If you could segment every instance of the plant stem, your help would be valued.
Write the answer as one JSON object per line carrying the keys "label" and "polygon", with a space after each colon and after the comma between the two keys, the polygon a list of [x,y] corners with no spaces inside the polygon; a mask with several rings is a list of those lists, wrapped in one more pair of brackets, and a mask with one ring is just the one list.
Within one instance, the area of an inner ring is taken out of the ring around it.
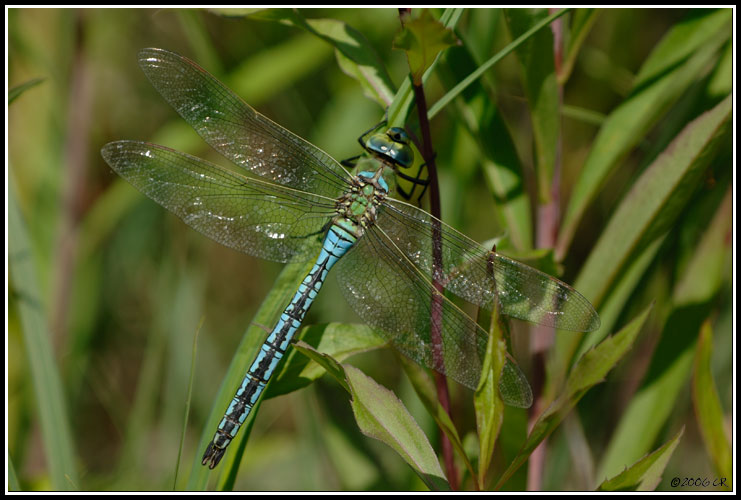
{"label": "plant stem", "polygon": [[[561,137],[561,127],[557,140],[553,171],[549,192],[550,196],[545,204],[538,203],[536,238],[536,248],[554,248],[557,241],[560,215],[560,189],[561,155],[562,142]],[[533,370],[537,376],[533,386],[535,402],[530,411],[528,429],[532,429],[539,416],[549,404],[545,399],[542,391],[545,371],[545,352],[554,342],[554,333],[552,329],[535,325],[532,329],[532,339],[531,350],[533,357]],[[543,471],[548,442],[545,438],[534,451],[528,462],[528,491],[538,491],[542,490]],[[553,47],[554,69],[557,76],[561,69],[563,37],[563,20],[559,17],[550,26],[553,33]],[[563,86],[559,83],[558,93],[559,103],[559,110],[563,103]]]}
{"label": "plant stem", "polygon": [[[441,228],[440,224],[441,212],[439,189],[434,153],[432,149],[426,101],[422,84],[413,82],[414,91],[422,136],[422,148],[421,153],[429,171],[430,207],[430,212],[435,217],[432,221],[433,232],[432,236],[433,272],[432,281],[435,289],[432,294],[431,313],[431,340],[433,348],[433,363],[437,369],[434,374],[439,402],[446,412],[450,415],[450,401],[447,380],[441,372],[444,368],[443,346],[441,333],[443,289],[442,278],[442,261]],[[452,490],[458,490],[458,475],[453,458],[453,447],[446,434],[440,429],[442,449],[448,480]]]}

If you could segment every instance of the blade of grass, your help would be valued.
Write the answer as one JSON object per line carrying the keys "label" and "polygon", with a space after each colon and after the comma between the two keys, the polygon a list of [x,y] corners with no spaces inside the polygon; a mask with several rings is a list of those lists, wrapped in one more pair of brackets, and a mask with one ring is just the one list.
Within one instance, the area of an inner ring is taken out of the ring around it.
{"label": "blade of grass", "polygon": [[564,9],[542,20],[520,36],[483,64],[476,70],[449,91],[430,108],[428,115],[429,119],[431,119],[446,106],[466,88],[495,64],[501,60],[530,38],[533,34],[547,26],[555,20],[567,13],[571,9]]}
{"label": "blade of grass", "polygon": [[[721,10],[716,13],[709,12],[700,18],[691,19],[674,27],[648,58],[635,81],[631,95],[611,113],[605,121],[596,138],[572,192],[563,222],[556,253],[560,259],[566,254],[581,218],[611,172],[619,166],[620,160],[637,144],[643,140],[651,127],[687,89],[690,85],[698,79],[718,55],[719,50],[730,36],[730,31],[723,28],[730,20],[730,15]],[[675,52],[686,58],[678,61],[672,57],[673,65],[667,65],[653,54],[663,54],[668,50],[667,45]],[[677,32],[686,34],[683,38],[676,36]],[[687,32],[693,32],[695,36],[690,37]]]}
{"label": "blade of grass", "polygon": [[564,391],[546,410],[536,421],[525,443],[518,454],[499,479],[496,488],[501,487],[527,459],[542,441],[548,437],[560,424],[567,415],[590,388],[603,381],[607,374],[633,345],[636,338],[647,318],[652,307],[649,307],[613,336],[609,337],[589,351],[577,362],[570,374]]}
{"label": "blade of grass", "polygon": [[684,432],[684,426],[682,429],[670,440],[655,451],[640,460],[616,476],[601,483],[598,488],[598,491],[650,491],[654,490],[661,480],[661,476],[668,462],[679,443]]}
{"label": "blade of grass", "polygon": [[[538,204],[545,206],[552,201],[553,179],[556,171],[557,151],[560,133],[560,100],[554,58],[554,37],[551,30],[537,30],[515,50],[520,69],[520,78],[522,82],[529,111],[533,137],[534,157],[537,180]],[[505,18],[509,29],[513,36],[521,35],[547,17],[547,9],[505,9]],[[539,217],[539,223],[544,219]]]}
{"label": "blade of grass", "polygon": [[22,491],[20,485],[12,458],[8,455],[7,463],[8,485],[8,491]]}
{"label": "blade of grass", "polygon": [[[489,97],[495,93],[494,87],[483,74],[481,79],[467,92],[463,92],[454,102],[453,112],[457,122],[461,123],[475,140],[480,152],[486,179],[495,202],[492,207],[502,228],[507,228],[508,237],[516,249],[522,251],[532,248],[532,227],[530,205],[525,187],[522,168],[510,130],[495,102]],[[444,61],[448,71],[440,71],[440,78],[446,86],[452,86],[474,70],[479,65],[463,36],[464,44],[459,47],[453,47],[447,51]]]}
{"label": "blade of grass", "polygon": [[41,428],[43,450],[53,490],[72,491],[79,482],[72,436],[64,395],[63,382],[55,359],[40,291],[38,285],[33,252],[26,227],[17,203],[15,183],[11,179],[8,196],[8,235],[9,267],[14,301],[20,312],[23,337],[36,404],[38,422]]}
{"label": "blade of grass", "polygon": [[185,445],[185,439],[192,395],[193,384],[195,372],[195,365],[197,349],[198,336],[205,320],[203,316],[194,334],[192,348],[190,372],[187,394],[186,398],[180,444],[176,461],[176,466],[173,481],[173,491],[177,491],[177,482],[182,453]]}
{"label": "blade of grass", "polygon": [[650,449],[666,421],[672,414],[678,397],[686,386],[693,362],[697,336],[702,324],[711,313],[713,299],[727,278],[728,270],[723,263],[729,261],[731,251],[728,236],[731,230],[732,219],[729,194],[719,208],[692,259],[683,272],[680,281],[675,287],[673,297],[674,306],[664,326],[661,339],[656,347],[644,382],[624,412],[616,430],[611,438],[598,469],[597,479],[614,476],[628,464],[635,462]]}
{"label": "blade of grass", "polygon": [[[711,459],[719,476],[727,478],[732,482],[732,460],[730,444],[724,430],[724,417],[722,408],[711,370],[712,344],[712,328],[710,322],[706,320],[701,328],[692,382],[692,388],[693,402],[699,426],[707,452]],[[732,488],[732,483],[728,483],[728,489]]]}
{"label": "blade of grass", "polygon": [[[732,110],[732,95],[690,123],[640,177],[621,202],[598,241],[573,286],[587,297],[599,308],[621,274],[643,250],[670,229],[679,215],[691,198],[701,178],[724,141],[724,135],[728,132]],[[582,338],[578,336],[558,336],[556,343],[570,344],[572,353]],[[588,335],[584,341],[587,346],[593,345],[607,333],[603,328]]]}
{"label": "blade of grass", "polygon": [[[209,417],[204,428],[193,463],[187,487],[188,490],[204,490],[207,486],[210,469],[201,465],[201,454],[212,438],[216,428],[245,373],[268,334],[259,325],[271,325],[295,293],[296,286],[312,267],[312,263],[292,263],[285,266],[255,316],[252,324],[245,332],[219,388]],[[216,470],[220,473],[217,488],[222,491],[231,489],[234,483],[244,449],[252,428],[252,424],[259,410],[262,399],[261,397],[254,407]]]}
{"label": "blade of grass", "polygon": [[35,86],[43,82],[46,79],[42,77],[38,77],[27,81],[12,88],[8,92],[8,106],[25,92]]}
{"label": "blade of grass", "polygon": [[598,9],[582,8],[575,9],[571,18],[569,34],[569,38],[567,43],[566,54],[559,72],[558,79],[559,85],[563,86],[569,78],[582,45],[590,31],[600,12]]}

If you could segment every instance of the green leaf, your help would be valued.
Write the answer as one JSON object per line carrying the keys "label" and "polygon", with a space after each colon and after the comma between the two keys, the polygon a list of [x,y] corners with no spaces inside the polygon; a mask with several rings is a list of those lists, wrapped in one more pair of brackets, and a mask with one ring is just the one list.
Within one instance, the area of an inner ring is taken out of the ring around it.
{"label": "green leaf", "polygon": [[[469,91],[462,93],[452,109],[456,112],[456,121],[462,124],[474,139],[479,149],[486,180],[495,202],[493,207],[501,227],[507,228],[508,237],[516,249],[523,251],[532,248],[532,229],[530,205],[524,180],[522,168],[512,136],[502,114],[490,96],[496,92],[484,74]],[[447,51],[444,62],[449,71],[439,71],[440,77],[446,86],[451,87],[471,73],[479,66],[469,50],[468,44],[464,40],[464,45]]]}
{"label": "green leaf", "polygon": [[[297,338],[310,345],[318,351],[329,355],[334,359],[340,362],[355,354],[387,346],[387,341],[377,334],[367,325],[357,324],[329,323],[322,325],[312,325],[303,329]],[[323,367],[313,362],[308,358],[291,348],[288,353],[278,372],[263,397],[267,399],[294,391],[307,386],[312,382],[324,375],[325,371]]]}
{"label": "green leaf", "polygon": [[512,52],[537,32],[547,26],[555,20],[567,13],[571,9],[563,9],[542,20],[509,44],[503,49],[489,59],[449,91],[431,107],[427,116],[431,119],[469,86],[493,66]]}
{"label": "green leaf", "polygon": [[43,82],[45,78],[38,77],[27,81],[12,88],[8,92],[8,106],[14,101],[22,94],[31,88]]}
{"label": "green leaf", "polygon": [[426,370],[416,363],[403,356],[397,356],[398,359],[411,382],[413,388],[425,407],[425,408],[436,424],[446,435],[473,478],[476,479],[476,474],[472,465],[467,455],[457,430],[448,413],[438,400],[434,383],[428,375]]}
{"label": "green leaf", "polygon": [[566,386],[566,397],[574,404],[591,387],[603,381],[607,374],[631,347],[652,308],[650,305],[637,317],[616,334],[606,339],[582,356],[577,362],[568,378]]}
{"label": "green leaf", "polygon": [[[712,328],[709,321],[705,321],[702,326],[696,352],[692,382],[692,390],[693,402],[699,428],[707,451],[719,476],[732,479],[732,458],[729,440],[724,431],[725,427],[724,423],[725,419],[711,370],[712,344]],[[732,482],[727,486],[732,489]]]}
{"label": "green leaf", "polygon": [[498,311],[495,306],[491,319],[490,333],[484,358],[479,383],[474,395],[474,406],[476,413],[476,421],[479,440],[479,449],[478,484],[480,491],[485,488],[487,475],[503,420],[504,414],[504,403],[500,394],[500,377],[507,361],[506,343],[503,339],[502,328]]}
{"label": "green leaf", "polygon": [[353,398],[352,403],[355,416],[361,430],[364,434],[384,442],[396,450],[432,490],[448,490],[448,485],[435,453],[424,434],[403,405],[392,392],[379,385],[354,367],[348,365],[344,368]]}
{"label": "green leaf", "polygon": [[12,459],[9,455],[7,458],[7,470],[8,480],[7,487],[8,491],[15,491],[19,492],[22,491],[15,469],[15,467]]}
{"label": "green leaf", "polygon": [[608,372],[614,367],[631,347],[647,318],[651,308],[649,307],[617,333],[605,340],[582,356],[575,365],[567,380],[565,389],[537,420],[521,450],[500,478],[497,488],[504,484],[527,459],[537,446],[553,432],[567,415],[590,388],[603,381]]}
{"label": "green leaf", "polygon": [[344,389],[350,392],[350,389],[345,376],[343,365],[326,353],[322,353],[315,350],[309,345],[299,340],[295,345],[296,350],[314,362],[321,366],[324,370],[338,381],[342,385]]}
{"label": "green leaf", "polygon": [[[411,85],[411,80],[407,77],[400,86],[392,102],[387,111],[388,126],[403,126],[414,102],[414,97]],[[463,9],[449,9],[444,11],[440,18],[440,22],[447,28],[454,28],[462,15]],[[426,71],[422,77],[422,83],[425,83],[431,74],[436,64],[439,59],[435,59],[430,68]],[[431,119],[433,115],[428,113]]]}
{"label": "green leaf", "polygon": [[425,435],[400,401],[391,391],[379,385],[360,371],[350,365],[340,364],[329,356],[315,351],[305,343],[299,342],[295,348],[324,367],[351,394],[351,404],[356,421],[362,433],[383,442],[392,448],[406,461],[431,490],[447,490],[449,487],[435,453]]}
{"label": "green leaf", "polygon": [[733,65],[734,56],[733,51],[734,47],[734,43],[727,43],[723,53],[708,83],[706,92],[709,98],[714,99],[719,99],[732,92],[733,88],[734,74],[734,63]]}
{"label": "green leaf", "polygon": [[[732,96],[729,97],[687,125],[665,150],[639,178],[621,202],[598,241],[574,284],[577,289],[598,307],[606,298],[624,271],[642,251],[671,229],[677,217],[690,200],[716,153],[723,144],[723,136],[728,132],[732,114]],[[568,349],[564,348],[564,355],[575,350],[580,339],[575,336],[560,336],[556,341],[563,346],[570,345]],[[593,345],[606,334],[606,329],[600,329],[587,336],[584,342],[587,346]]]}
{"label": "green leaf", "polygon": [[[652,370],[656,373],[649,376],[640,390],[633,396],[616,429],[601,460],[596,477],[603,478],[616,475],[629,464],[634,462],[651,449],[668,416],[672,414],[677,396],[686,385],[687,375],[691,367],[693,350],[686,339],[692,335],[694,328],[694,321],[686,317],[686,313],[678,313],[668,319],[663,334],[673,338],[682,347],[679,353],[673,352],[667,353],[664,348],[656,351],[652,358],[658,366]],[[682,324],[691,325],[686,331],[682,330]],[[660,370],[658,365],[663,365]]]}
{"label": "green leaf", "polygon": [[343,22],[331,19],[314,19],[307,21],[313,32],[335,47],[337,59],[340,67],[347,75],[356,79],[361,85],[366,96],[374,100],[385,109],[392,102],[394,91],[394,86],[382,61],[371,44],[360,32]]}
{"label": "green leaf", "polygon": [[[629,265],[621,274],[620,278],[613,286],[608,297],[602,304],[599,312],[601,324],[600,329],[604,331],[611,331],[629,299],[635,292],[636,286],[654,260],[666,237],[658,239],[631,261]],[[577,359],[594,345],[584,342],[579,347],[572,359]],[[561,382],[552,376],[548,381],[557,384]],[[548,362],[552,361],[558,356],[552,356]],[[557,346],[564,347],[565,343],[557,344]],[[561,372],[565,375],[565,369]]]}
{"label": "green leaf", "polygon": [[31,246],[28,231],[17,203],[15,182],[9,182],[8,213],[8,243],[9,293],[14,299],[7,305],[17,307],[20,315],[24,344],[36,405],[34,414],[41,429],[43,456],[48,469],[52,490],[73,491],[78,483],[77,462],[66,405],[62,379],[53,353],[52,338],[45,312],[43,299],[39,289],[36,267],[34,263],[34,250]]}
{"label": "green leaf", "polygon": [[605,481],[598,487],[598,491],[653,491],[660,482],[666,466],[674,451],[679,443],[684,431],[684,426],[682,429],[670,440],[655,451],[643,458],[621,473],[614,477]]}
{"label": "green leaf", "polygon": [[698,50],[708,43],[708,39],[713,37],[713,34],[725,29],[731,29],[732,9],[699,9],[691,12],[683,22],[678,23],[670,30],[666,34],[644,62],[634,81],[635,87],[640,87],[666,73],[669,69],[677,66],[690,57]]}
{"label": "green leaf", "polygon": [[[378,60],[373,48],[358,32],[334,20],[306,20],[296,9],[266,9],[251,13],[252,18],[275,21],[305,29],[315,35],[335,46],[338,62],[342,70],[351,76],[358,78],[367,95],[380,102],[386,102],[389,93],[394,94],[387,111],[388,126],[403,126],[413,103],[413,97],[410,81],[406,78],[395,94],[389,90],[394,88],[382,62]],[[439,20],[447,28],[453,28],[462,15],[462,9],[446,9]],[[422,82],[426,81],[431,72],[432,67],[423,75]],[[303,55],[304,49],[293,51]]]}
{"label": "green leaf", "polygon": [[419,86],[422,82],[422,76],[442,51],[449,47],[460,43],[452,30],[445,27],[441,22],[434,19],[428,10],[424,9],[420,18],[410,20],[405,23],[402,32],[398,34],[394,41],[393,47],[405,51],[413,80]]}
{"label": "green leaf", "polygon": [[[650,449],[668,419],[673,413],[677,399],[686,386],[694,357],[696,339],[702,323],[711,313],[713,299],[724,282],[729,271],[721,263],[729,261],[731,251],[727,237],[731,230],[732,218],[730,189],[682,275],[680,282],[675,286],[673,299],[675,306],[665,323],[660,342],[656,347],[644,382],[624,412],[603,456],[597,477],[608,477],[616,474],[628,464],[635,461]],[[694,290],[690,294],[683,290]],[[724,254],[717,254],[723,248]]]}
{"label": "green leaf", "polygon": [[598,126],[602,126],[606,117],[601,113],[592,110],[565,104],[561,108],[561,113],[563,118],[570,118],[588,124]]}
{"label": "green leaf", "polygon": [[[538,187],[539,204],[546,204],[551,200],[552,181],[556,157],[556,151],[560,133],[559,89],[555,71],[553,34],[551,30],[539,30],[515,50],[520,64],[521,76],[530,113],[533,136]],[[505,9],[505,19],[514,38],[520,36],[543,19],[548,18],[548,10],[543,8],[537,9],[519,9]]]}
{"label": "green leaf", "polygon": [[393,98],[393,84],[382,61],[372,46],[363,34],[344,22],[333,19],[306,19],[297,9],[271,9],[255,13],[254,18],[276,21],[303,29],[333,46],[336,50],[336,56],[340,67],[347,75],[356,79],[362,86],[365,94],[385,108],[390,104]]}
{"label": "green leaf", "polygon": [[568,80],[570,76],[581,47],[594,24],[601,10],[588,8],[582,8],[580,9],[575,9],[571,17],[570,28],[568,32],[568,40],[564,49],[565,55],[558,76],[559,85],[563,86]]}
{"label": "green leaf", "polygon": [[[729,24],[731,20],[730,10],[725,10],[703,12],[702,16],[689,19],[677,25],[663,39],[670,40],[674,53],[683,55],[680,61],[672,57],[673,65],[668,65],[652,54],[641,69],[630,96],[610,114],[598,134],[571,195],[557,246],[557,255],[562,256],[566,254],[577,227],[588,206],[600,190],[608,176],[618,167],[622,158],[645,137],[651,127],[689,87],[703,74],[703,70],[717,57],[719,50],[731,35]],[[667,43],[662,42],[654,49],[654,53],[665,54]],[[677,31],[683,36],[676,36]]]}
{"label": "green leaf", "polygon": [[714,216],[695,249],[691,263],[684,270],[682,278],[674,289],[673,300],[679,305],[700,303],[712,300],[722,283],[727,278],[730,264],[731,246],[727,236],[733,232],[733,189],[728,189]]}

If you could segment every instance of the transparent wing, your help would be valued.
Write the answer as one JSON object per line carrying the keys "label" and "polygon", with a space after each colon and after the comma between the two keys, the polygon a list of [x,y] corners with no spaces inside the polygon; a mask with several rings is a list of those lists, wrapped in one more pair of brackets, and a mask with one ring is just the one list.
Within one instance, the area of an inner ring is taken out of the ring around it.
{"label": "transparent wing", "polygon": [[259,257],[280,262],[313,260],[321,247],[322,230],[333,214],[334,200],[256,179],[251,179],[195,157],[153,144],[133,141],[119,141],[107,144],[101,151],[103,157],[114,170],[150,198],[177,215],[186,223],[203,234],[228,247]]}
{"label": "transparent wing", "polygon": [[590,302],[573,288],[559,280],[531,267],[490,251],[424,211],[406,203],[388,198],[376,223],[403,254],[431,280],[433,273],[432,249],[435,226],[439,227],[442,259],[442,272],[438,279],[452,293],[472,303],[491,310],[497,300],[502,314],[512,317],[559,329],[581,332],[595,331],[600,325],[599,317]]}
{"label": "transparent wing", "polygon": [[[430,283],[411,262],[399,254],[392,241],[378,227],[371,227],[357,243],[336,265],[338,281],[349,303],[367,323],[377,328],[400,352],[419,363],[446,375],[472,389],[477,387],[488,336],[472,319],[432,287]],[[503,371],[500,391],[504,400],[510,405],[526,407],[532,403],[532,394],[526,380],[513,360],[509,360]],[[439,318],[441,339],[437,344],[431,340],[431,319],[434,315]],[[442,356],[433,356],[433,345],[442,345]]]}
{"label": "transparent wing", "polygon": [[315,146],[287,130],[256,111],[213,76],[188,59],[171,52],[160,49],[148,48],[139,52],[139,64],[155,88],[198,133],[206,142],[232,162],[266,179],[288,186],[333,198],[338,197],[345,189],[350,176],[335,160]]}
{"label": "transparent wing", "polygon": [[533,401],[533,396],[531,388],[526,378],[518,366],[511,357],[507,353],[507,359],[500,375],[499,389],[502,399],[507,405],[522,408],[531,408]]}

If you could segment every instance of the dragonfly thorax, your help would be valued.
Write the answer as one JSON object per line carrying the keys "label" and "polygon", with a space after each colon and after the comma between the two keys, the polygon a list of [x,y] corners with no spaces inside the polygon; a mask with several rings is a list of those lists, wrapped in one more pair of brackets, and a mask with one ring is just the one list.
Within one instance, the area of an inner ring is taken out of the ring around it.
{"label": "dragonfly thorax", "polygon": [[337,214],[335,221],[344,220],[343,227],[348,230],[348,223],[354,227],[353,232],[356,237],[360,237],[366,228],[374,224],[377,216],[379,206],[385,199],[389,191],[389,185],[383,177],[383,166],[374,171],[362,171],[353,177],[351,188],[337,200],[335,207]]}

